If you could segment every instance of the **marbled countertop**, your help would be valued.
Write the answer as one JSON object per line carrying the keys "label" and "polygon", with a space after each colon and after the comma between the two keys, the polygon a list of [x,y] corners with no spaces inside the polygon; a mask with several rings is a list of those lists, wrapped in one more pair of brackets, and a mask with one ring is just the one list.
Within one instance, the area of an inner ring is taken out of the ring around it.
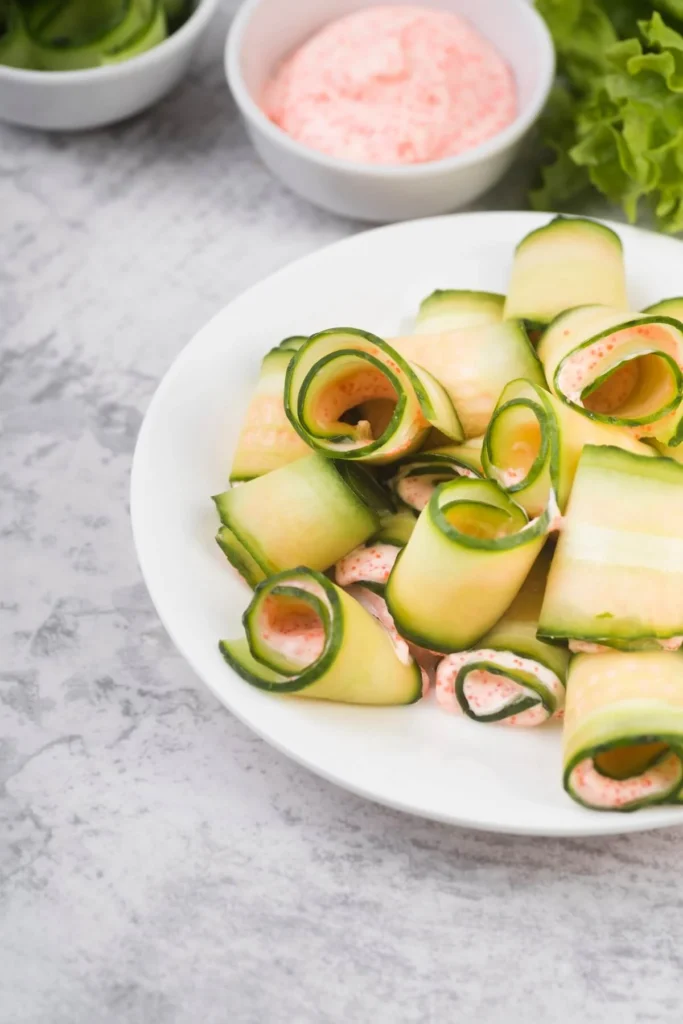
{"label": "marbled countertop", "polygon": [[[396,814],[344,793],[285,760],[224,711],[174,651],[149,601],[133,554],[127,508],[131,454],[144,411],[159,377],[195,330],[242,289],[294,258],[361,227],[315,210],[283,190],[256,161],[224,86],[219,51],[233,3],[226,3],[189,79],[161,107],[123,126],[86,135],[53,137],[0,128],[0,1024],[465,1024],[678,1022],[683,962],[683,832],[673,831],[599,840],[547,841],[470,833]],[[524,201],[525,164],[480,206],[515,208]]]}

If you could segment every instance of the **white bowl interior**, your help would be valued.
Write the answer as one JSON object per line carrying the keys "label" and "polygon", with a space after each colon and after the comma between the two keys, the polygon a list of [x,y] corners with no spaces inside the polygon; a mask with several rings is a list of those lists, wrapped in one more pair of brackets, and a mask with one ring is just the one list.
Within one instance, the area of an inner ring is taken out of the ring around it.
{"label": "white bowl interior", "polygon": [[[294,4],[283,4],[282,0],[260,0],[253,8],[246,24],[242,41],[240,66],[245,85],[254,103],[259,104],[265,87],[273,72],[285,57],[326,24],[345,15],[369,6],[387,5],[420,6],[420,0],[299,0]],[[513,70],[517,85],[520,117],[526,111],[543,85],[542,76],[544,64],[540,55],[549,48],[533,9],[523,0],[430,0],[421,6],[452,11],[465,17],[491,42],[506,59]]]}

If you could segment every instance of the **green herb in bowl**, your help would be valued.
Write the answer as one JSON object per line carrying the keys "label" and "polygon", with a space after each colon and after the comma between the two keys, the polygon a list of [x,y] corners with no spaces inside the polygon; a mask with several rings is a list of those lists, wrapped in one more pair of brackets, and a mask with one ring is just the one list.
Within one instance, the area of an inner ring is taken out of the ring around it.
{"label": "green herb in bowl", "polygon": [[191,0],[99,0],[94,4],[89,0],[0,0],[0,64],[32,70],[55,71],[70,71],[98,67],[127,60],[156,46],[184,22],[191,12]]}
{"label": "green herb in bowl", "polygon": [[541,122],[542,138],[556,159],[542,169],[542,184],[531,195],[533,206],[542,209],[559,209],[592,187],[612,201],[622,205],[630,221],[636,221],[642,200],[653,211],[660,229],[672,233],[683,231],[683,0],[535,0],[553,35],[558,57],[558,80]]}

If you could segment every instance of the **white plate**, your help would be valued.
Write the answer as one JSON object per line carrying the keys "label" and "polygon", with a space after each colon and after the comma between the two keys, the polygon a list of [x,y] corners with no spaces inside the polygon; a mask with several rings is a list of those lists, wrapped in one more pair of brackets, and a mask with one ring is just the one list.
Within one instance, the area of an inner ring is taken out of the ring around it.
{"label": "white plate", "polygon": [[[629,815],[586,811],[571,801],[561,787],[560,728],[518,731],[451,718],[428,701],[408,708],[367,709],[280,698],[257,691],[234,675],[218,653],[217,640],[238,635],[250,591],[233,573],[213,540],[218,525],[210,496],[226,488],[233,447],[263,353],[287,335],[311,333],[328,327],[355,326],[389,337],[407,325],[421,299],[433,289],[451,287],[505,291],[514,247],[523,235],[549,219],[534,213],[475,213],[400,224],[357,235],[290,265],[232,302],[191,341],[165,376],[150,406],[139,439],[133,467],[131,509],[135,540],[142,572],[161,619],[182,655],[225,706],[276,748],[322,776],[354,792],[399,809],[451,823],[499,832],[550,835],[614,834],[683,823],[683,808],[656,808]],[[624,240],[631,298],[634,309],[682,292],[683,246],[675,240],[612,224]]]}

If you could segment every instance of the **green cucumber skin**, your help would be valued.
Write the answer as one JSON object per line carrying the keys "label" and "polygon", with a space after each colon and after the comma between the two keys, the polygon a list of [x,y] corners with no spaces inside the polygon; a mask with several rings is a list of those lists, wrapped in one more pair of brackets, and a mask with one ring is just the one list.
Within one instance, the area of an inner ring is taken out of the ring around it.
{"label": "green cucumber skin", "polygon": [[[616,426],[643,426],[657,421],[677,409],[683,399],[683,374],[673,358],[662,352],[659,357],[669,364],[678,389],[676,397],[659,410],[648,416],[633,418],[622,418],[618,416],[596,413],[569,400],[558,388],[557,381],[565,362],[575,352],[590,346],[620,329],[635,328],[652,323],[665,324],[683,334],[683,324],[670,316],[646,316],[635,319],[625,320],[623,325],[606,329],[584,341],[560,360],[552,378],[556,396],[568,406],[583,415],[595,421]],[[591,391],[615,371],[611,370],[595,381]],[[573,310],[561,314],[547,326],[555,328],[562,318]],[[543,337],[539,344],[539,354],[542,349]]]}
{"label": "green cucumber skin", "polygon": [[[334,460],[313,453],[306,457],[231,490],[212,497],[221,521],[234,535],[265,575],[291,570],[301,564],[308,564],[315,570],[325,570],[355,547],[363,543],[380,529],[380,519],[376,511],[367,506],[339,472]],[[307,498],[298,510],[303,518],[293,534],[295,523],[290,520],[286,533],[282,534],[282,517],[277,523],[266,515],[260,515],[261,510],[280,505],[290,495],[290,509],[296,509],[301,502],[291,502],[304,487]],[[296,557],[290,555],[295,549]]]}
{"label": "green cucumber skin", "polygon": [[[526,674],[508,669],[503,669],[495,663],[485,660],[478,662],[470,662],[463,666],[458,673],[455,683],[455,695],[464,714],[473,720],[484,724],[502,721],[537,706],[541,704],[548,713],[549,717],[556,711],[556,703],[546,689],[538,684],[538,680],[533,680]],[[502,677],[512,679],[522,685],[532,689],[537,693],[537,699],[522,697],[507,705],[498,712],[488,715],[476,715],[470,708],[464,692],[464,688],[467,676],[471,671],[483,670]]]}
{"label": "green cucumber skin", "polygon": [[[265,665],[255,657],[258,648],[249,637],[236,641],[219,641],[219,649],[225,660],[244,680],[257,688],[270,692],[303,696],[325,676],[334,672],[338,658],[344,656],[343,645],[353,642],[354,636],[347,636],[347,631],[363,630],[370,626],[371,634],[380,635],[383,647],[387,641],[389,651],[395,656],[391,643],[382,628],[357,602],[320,573],[302,567],[297,569],[277,574],[259,585],[243,618],[245,629],[249,630],[251,615],[263,598],[281,588],[294,592],[297,578],[314,582],[320,587],[329,605],[324,617],[325,644],[321,655],[295,678],[284,678],[269,665]],[[389,690],[383,682],[382,699],[375,706],[408,705],[419,701],[422,696],[422,676],[418,665],[413,660],[412,665],[399,665],[403,678],[400,683],[391,682]],[[337,696],[330,698],[329,692],[317,695],[318,699],[343,699]],[[361,701],[351,701],[351,703],[376,703]],[[351,624],[356,617],[356,628]]]}
{"label": "green cucumber skin", "polygon": [[[572,505],[570,501],[565,528],[558,541],[558,547],[550,572],[549,585],[541,612],[537,635],[544,642],[558,644],[572,639],[601,644],[614,649],[629,652],[657,651],[656,639],[666,640],[683,634],[683,622],[644,632],[644,627],[637,623],[629,628],[624,622],[636,618],[632,607],[612,613],[610,618],[580,619],[577,615],[572,622],[558,612],[557,588],[554,584],[554,573],[563,572],[563,591],[571,587],[575,561],[564,561],[563,546],[571,535],[573,519]],[[583,451],[573,491],[574,500],[583,500],[591,484],[596,488],[598,480],[610,481],[610,485],[635,487],[642,476],[646,484],[650,481],[683,487],[683,465],[669,459],[644,457],[615,447],[587,445]]]}
{"label": "green cucumber skin", "polygon": [[[611,743],[604,743],[592,748],[577,752],[567,764],[563,772],[563,785],[566,793],[578,804],[591,811],[628,814],[646,807],[679,802],[683,786],[683,746],[680,736],[669,736],[665,735],[651,736],[645,734],[640,737],[636,736],[623,740],[617,740]],[[669,744],[670,750],[663,752],[657,760],[666,756],[671,752],[676,753],[681,759],[681,773],[678,782],[664,795],[645,797],[626,806],[616,807],[604,807],[588,803],[581,798],[571,786],[571,775],[576,766],[583,760],[624,746],[650,742],[663,742]]]}
{"label": "green cucumber skin", "polygon": [[215,537],[217,543],[232,566],[253,589],[267,577],[262,569],[244,546],[229,528],[222,526]]}
{"label": "green cucumber skin", "polygon": [[126,0],[120,18],[104,20],[99,34],[92,31],[81,36],[61,33],[58,24],[59,17],[68,10],[68,0],[62,2],[38,1],[29,11],[24,23],[27,44],[25,68],[48,71],[66,71],[88,69],[129,59],[154,47],[167,37],[166,15],[161,0],[149,0],[148,11],[142,12],[142,0]]}

